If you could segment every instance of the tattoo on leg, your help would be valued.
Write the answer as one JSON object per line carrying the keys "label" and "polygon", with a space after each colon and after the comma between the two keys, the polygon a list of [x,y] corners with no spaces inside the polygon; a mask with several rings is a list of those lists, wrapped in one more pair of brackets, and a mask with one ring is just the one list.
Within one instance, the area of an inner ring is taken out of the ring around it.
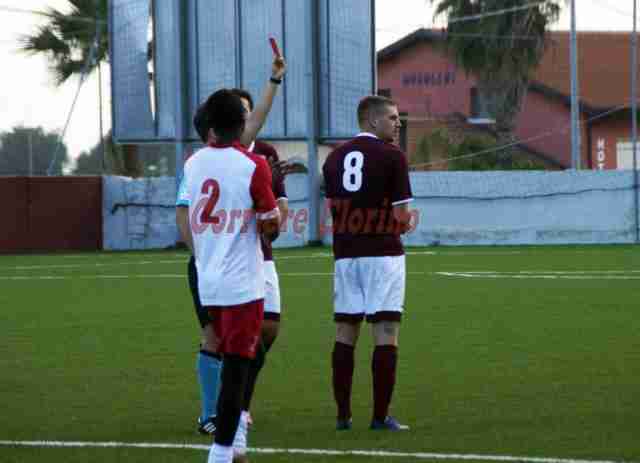
{"label": "tattoo on leg", "polygon": [[392,323],[386,322],[384,323],[383,324],[383,331],[385,335],[390,336],[394,336],[396,332],[395,325]]}

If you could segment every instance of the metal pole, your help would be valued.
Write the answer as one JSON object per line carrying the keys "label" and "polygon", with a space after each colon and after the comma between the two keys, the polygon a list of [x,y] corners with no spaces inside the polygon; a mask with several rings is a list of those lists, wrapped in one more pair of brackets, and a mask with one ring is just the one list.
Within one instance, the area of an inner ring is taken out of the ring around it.
{"label": "metal pole", "polygon": [[189,132],[187,121],[188,95],[186,85],[186,67],[187,47],[186,32],[187,2],[178,2],[175,6],[178,10],[178,23],[176,27],[176,47],[177,49],[175,65],[178,71],[176,74],[176,106],[177,110],[176,121],[176,193],[182,177],[182,172],[184,165],[185,143],[187,140]]}
{"label": "metal pole", "polygon": [[631,97],[632,127],[632,143],[633,165],[633,170],[634,186],[633,190],[634,196],[634,210],[635,242],[639,244],[640,238],[638,196],[638,176],[637,143],[637,65],[638,52],[637,33],[637,0],[633,1],[633,32],[631,38]]}
{"label": "metal pole", "polygon": [[[188,7],[187,2],[177,2],[176,8],[178,8],[177,23],[175,31],[175,37],[177,49],[175,65],[178,71],[176,74],[176,107],[177,111],[176,118],[176,136],[175,155],[176,165],[175,172],[176,194],[183,174],[185,147],[189,132],[186,113],[188,97],[186,64],[188,55],[186,33],[186,23]],[[178,230],[176,230],[176,241],[181,241],[180,235]]]}
{"label": "metal pole", "polygon": [[319,21],[319,5],[318,0],[312,0],[308,2],[309,7],[307,17],[307,29],[311,46],[311,52],[306,54],[308,58],[307,64],[308,76],[307,83],[308,105],[307,135],[308,157],[308,185],[309,207],[309,244],[319,244],[321,238],[319,232],[320,190],[320,185],[318,159],[318,140],[319,134],[318,99],[319,53],[318,25]]}
{"label": "metal pole", "polygon": [[28,133],[28,154],[29,152],[28,159],[28,176],[31,177],[33,176],[33,146],[32,133],[30,130]]}
{"label": "metal pole", "polygon": [[102,161],[102,167],[101,171],[104,175],[106,168],[106,149],[104,141],[103,118],[102,86],[102,82],[101,63],[98,61],[97,65],[98,81],[99,112],[99,125],[100,149]]}
{"label": "metal pole", "polygon": [[572,160],[572,169],[581,169],[581,159],[580,126],[579,122],[580,116],[578,92],[579,94],[578,75],[578,59],[576,29],[576,21],[575,0],[571,0],[571,24],[570,43],[571,65],[571,114]]}

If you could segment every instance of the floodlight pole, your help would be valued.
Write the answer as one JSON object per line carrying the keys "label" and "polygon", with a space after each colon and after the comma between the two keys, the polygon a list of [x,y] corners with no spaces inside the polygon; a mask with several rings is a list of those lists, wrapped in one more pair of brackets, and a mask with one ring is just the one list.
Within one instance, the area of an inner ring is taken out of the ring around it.
{"label": "floodlight pole", "polygon": [[[187,2],[178,2],[178,7],[177,25],[175,29],[175,41],[177,50],[175,64],[177,70],[176,77],[176,117],[175,172],[176,196],[178,192],[179,187],[183,174],[185,146],[189,133],[187,119],[187,111],[188,91],[186,83],[186,61],[188,54],[186,34],[187,34]],[[176,229],[176,242],[181,241],[180,231]]]}
{"label": "floodlight pole", "polygon": [[638,56],[637,27],[637,0],[633,0],[633,30],[631,38],[631,101],[632,123],[632,143],[634,188],[633,186],[634,200],[634,214],[635,242],[640,243],[639,211],[638,202],[638,171],[637,148],[637,69],[638,65],[637,60]]}
{"label": "floodlight pole", "polygon": [[572,162],[571,167],[577,170],[581,168],[581,151],[580,128],[579,120],[580,116],[578,92],[579,92],[578,77],[578,57],[577,46],[576,19],[575,0],[571,0],[571,21],[570,44],[571,66],[571,137],[572,141],[571,146],[571,158]]}
{"label": "floodlight pole", "polygon": [[318,158],[319,118],[318,110],[319,94],[319,29],[318,25],[319,17],[319,5],[318,0],[308,0],[307,28],[311,52],[307,54],[307,64],[308,76],[307,80],[308,110],[307,131],[308,165],[309,231],[308,239],[310,244],[320,244],[322,238],[319,233],[320,185]]}

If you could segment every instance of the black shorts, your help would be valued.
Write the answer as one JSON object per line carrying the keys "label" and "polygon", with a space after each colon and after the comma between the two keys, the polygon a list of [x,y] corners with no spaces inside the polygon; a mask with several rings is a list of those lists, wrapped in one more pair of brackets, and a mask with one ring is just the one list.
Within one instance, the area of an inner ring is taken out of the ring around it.
{"label": "black shorts", "polygon": [[198,287],[198,278],[196,265],[194,256],[191,256],[188,265],[188,280],[190,291],[192,295],[196,315],[201,327],[203,328],[211,322],[207,311],[202,306],[200,299]]}

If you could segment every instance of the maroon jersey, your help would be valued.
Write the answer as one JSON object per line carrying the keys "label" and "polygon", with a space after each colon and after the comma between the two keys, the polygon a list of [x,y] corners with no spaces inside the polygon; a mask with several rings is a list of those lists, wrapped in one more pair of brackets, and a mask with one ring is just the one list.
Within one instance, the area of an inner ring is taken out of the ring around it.
{"label": "maroon jersey", "polygon": [[326,195],[330,202],[333,225],[333,249],[335,259],[361,257],[392,256],[403,255],[404,251],[400,237],[400,227],[393,216],[392,207],[412,200],[406,156],[399,148],[370,135],[360,135],[332,151],[323,167],[326,190]]}
{"label": "maroon jersey", "polygon": [[[279,157],[274,147],[267,143],[259,141],[255,141],[251,152],[265,157],[268,161],[275,162],[279,161]],[[272,187],[276,200],[287,198],[283,177]],[[272,246],[271,243],[261,238],[263,252],[265,261],[269,261],[273,260]]]}

